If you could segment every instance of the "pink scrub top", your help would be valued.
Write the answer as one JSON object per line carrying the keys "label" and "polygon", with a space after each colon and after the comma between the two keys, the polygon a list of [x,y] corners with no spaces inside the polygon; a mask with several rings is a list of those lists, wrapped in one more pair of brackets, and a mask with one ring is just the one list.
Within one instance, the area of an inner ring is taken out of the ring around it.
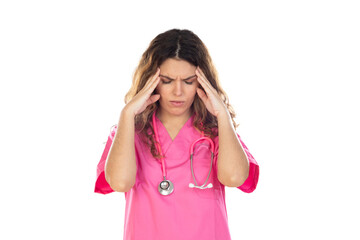
{"label": "pink scrub top", "polygon": [[[184,125],[173,141],[160,120],[156,117],[160,144],[163,151],[167,177],[174,185],[174,190],[170,195],[164,196],[159,193],[158,186],[163,179],[161,162],[152,156],[147,146],[141,141],[139,136],[135,133],[135,149],[137,169],[136,182],[132,189],[125,193],[126,202],[123,240],[142,240],[146,239],[153,240],[191,240],[195,239],[218,240],[231,240],[230,236],[225,199],[225,188],[217,179],[218,136],[214,138],[215,149],[213,166],[207,184],[212,182],[213,188],[202,189],[190,188],[189,183],[195,183],[192,176],[190,165],[190,145],[202,135],[192,125],[194,116],[193,114]],[[208,145],[200,143],[195,148],[193,164],[195,178],[200,187],[205,181],[209,171],[211,160]],[[95,192],[105,194],[114,192],[105,179],[104,169],[107,155],[115,135],[116,127],[110,135],[97,169],[97,178],[95,186]],[[249,161],[249,175],[246,181],[237,188],[247,193],[254,191],[257,185],[259,174],[259,166],[238,134],[237,134]]]}

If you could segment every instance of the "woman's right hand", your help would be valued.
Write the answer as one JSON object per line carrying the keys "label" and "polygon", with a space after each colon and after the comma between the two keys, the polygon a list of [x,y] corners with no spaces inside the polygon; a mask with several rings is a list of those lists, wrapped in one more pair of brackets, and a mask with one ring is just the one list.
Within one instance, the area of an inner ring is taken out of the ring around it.
{"label": "woman's right hand", "polygon": [[131,100],[125,107],[126,111],[128,111],[131,115],[132,113],[134,117],[139,114],[145,110],[147,106],[155,102],[160,99],[160,94],[156,94],[152,95],[153,92],[159,83],[160,79],[159,75],[160,73],[160,68],[157,68],[157,72],[149,79],[145,85]]}

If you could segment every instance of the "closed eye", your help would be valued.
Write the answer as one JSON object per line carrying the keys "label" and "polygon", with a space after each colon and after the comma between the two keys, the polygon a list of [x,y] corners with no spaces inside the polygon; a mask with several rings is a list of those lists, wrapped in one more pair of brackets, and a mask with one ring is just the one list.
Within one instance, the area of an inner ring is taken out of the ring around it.
{"label": "closed eye", "polygon": [[[193,84],[193,82],[195,81],[196,78],[196,76],[193,77],[190,79],[189,80],[185,81],[186,84],[190,85]],[[191,79],[194,79],[192,82]],[[194,78],[195,77],[195,78]],[[190,81],[189,80],[190,80]]]}
{"label": "closed eye", "polygon": [[[162,81],[163,84],[169,84],[173,81]],[[185,81],[186,84],[191,85],[193,84],[193,82],[189,82]]]}
{"label": "closed eye", "polygon": [[[169,84],[174,80],[171,80],[167,81],[162,78],[161,79],[163,84]],[[192,85],[194,81],[189,80],[191,81],[187,80],[183,80],[186,84],[191,85]]]}

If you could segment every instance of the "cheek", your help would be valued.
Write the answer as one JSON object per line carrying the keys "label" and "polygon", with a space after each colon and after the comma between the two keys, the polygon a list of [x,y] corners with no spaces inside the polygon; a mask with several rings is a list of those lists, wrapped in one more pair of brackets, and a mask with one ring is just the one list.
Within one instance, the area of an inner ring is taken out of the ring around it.
{"label": "cheek", "polygon": [[168,94],[168,90],[166,88],[159,86],[157,86],[156,89],[155,88],[157,94],[160,94],[161,97],[160,100],[163,98],[167,98],[166,97]]}
{"label": "cheek", "polygon": [[195,97],[195,96],[197,93],[197,85],[196,85],[192,87],[190,91],[190,95],[193,97]]}
{"label": "cheek", "polygon": [[158,94],[162,94],[163,90],[163,88],[162,87],[158,85],[155,89],[155,92]]}

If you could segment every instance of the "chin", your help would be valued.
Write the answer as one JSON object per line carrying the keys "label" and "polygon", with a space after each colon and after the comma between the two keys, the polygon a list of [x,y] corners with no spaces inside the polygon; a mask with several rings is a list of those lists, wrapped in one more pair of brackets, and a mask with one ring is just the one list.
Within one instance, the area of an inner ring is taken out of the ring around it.
{"label": "chin", "polygon": [[172,115],[179,116],[183,115],[184,114],[190,110],[190,108],[171,108],[173,107],[166,109],[164,110],[166,111]]}

